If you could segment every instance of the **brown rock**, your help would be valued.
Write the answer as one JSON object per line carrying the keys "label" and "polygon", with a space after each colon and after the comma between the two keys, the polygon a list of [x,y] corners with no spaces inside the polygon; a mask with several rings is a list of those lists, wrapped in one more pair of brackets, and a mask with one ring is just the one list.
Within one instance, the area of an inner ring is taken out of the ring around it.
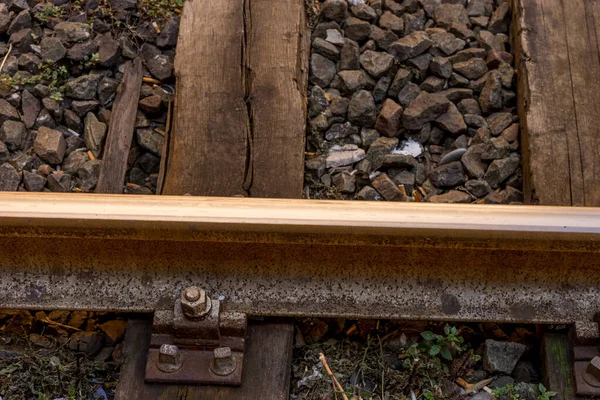
{"label": "brown rock", "polygon": [[397,57],[398,57],[399,61],[404,61],[410,58],[413,58],[425,52],[434,43],[424,31],[419,31],[405,36],[390,45],[390,52]]}
{"label": "brown rock", "polygon": [[67,145],[65,140],[61,132],[45,127],[40,127],[34,143],[34,151],[41,159],[51,164],[60,164],[64,157]]}
{"label": "brown rock", "polygon": [[403,114],[403,125],[406,129],[413,130],[419,130],[428,122],[432,121],[447,111],[451,103],[446,97],[438,94],[430,94],[426,92],[421,92],[410,104]]}
{"label": "brown rock", "polygon": [[102,334],[97,332],[93,332],[81,331],[82,332],[77,332],[72,335],[68,342],[69,348],[73,350],[87,353],[89,355],[94,355],[98,353],[102,348],[104,343],[104,338]]}
{"label": "brown rock", "polygon": [[462,24],[470,27],[470,22],[469,17],[465,9],[462,5],[458,4],[442,4],[435,7],[434,12],[434,18],[438,26],[443,27],[448,27],[452,24]]}
{"label": "brown rock", "polygon": [[23,117],[21,117],[27,128],[31,129],[34,125],[39,114],[41,110],[41,102],[27,90],[23,90],[22,95],[22,105],[21,103]]}
{"label": "brown rock", "polygon": [[390,137],[393,137],[397,135],[400,128],[400,118],[401,120],[403,110],[401,106],[392,100],[388,98],[383,104],[375,125],[375,129],[382,135]]}
{"label": "brown rock", "polygon": [[501,109],[503,105],[503,100],[502,85],[501,74],[496,70],[494,70],[489,73],[486,81],[479,98],[479,103],[483,112],[487,112],[488,113],[494,110]]}
{"label": "brown rock", "polygon": [[113,320],[104,323],[98,326],[99,329],[103,331],[106,336],[107,340],[109,344],[115,344],[120,341],[121,341],[124,336],[125,332],[127,328],[127,322],[120,320]]}
{"label": "brown rock", "polygon": [[459,73],[469,79],[477,79],[484,75],[488,70],[486,63],[483,59],[479,58],[472,58],[466,61],[453,64],[453,70]]}
{"label": "brown rock", "polygon": [[373,180],[372,184],[377,191],[379,193],[388,201],[407,201],[406,196],[387,174],[382,173]]}
{"label": "brown rock", "polygon": [[442,114],[434,120],[434,124],[444,130],[452,134],[453,135],[457,136],[467,131],[467,126],[463,116],[454,104],[451,102],[448,107],[448,110],[443,114]]}
{"label": "brown rock", "polygon": [[440,195],[436,195],[429,197],[429,201],[433,203],[470,203],[472,200],[471,196],[467,193],[455,190],[452,190],[448,192]]}
{"label": "brown rock", "polygon": [[149,113],[157,113],[161,111],[162,101],[162,100],[161,96],[155,95],[151,96],[149,96],[141,100],[140,99],[139,105],[142,109],[143,110]]}

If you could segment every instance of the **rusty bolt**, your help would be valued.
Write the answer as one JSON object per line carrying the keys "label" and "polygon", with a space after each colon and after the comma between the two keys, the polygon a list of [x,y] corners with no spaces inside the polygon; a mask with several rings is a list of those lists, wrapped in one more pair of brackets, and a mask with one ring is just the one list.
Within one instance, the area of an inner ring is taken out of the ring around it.
{"label": "rusty bolt", "polygon": [[210,311],[211,305],[210,298],[206,294],[205,290],[196,286],[192,286],[183,290],[181,294],[181,304],[182,310],[185,316],[192,319],[204,317]]}
{"label": "rusty bolt", "polygon": [[159,350],[158,362],[157,365],[158,369],[162,371],[167,373],[171,373],[175,372],[181,368],[183,364],[183,358],[177,346],[173,345],[166,344],[162,344]]}
{"label": "rusty bolt", "polygon": [[221,347],[215,349],[213,353],[214,358],[210,365],[211,371],[217,375],[221,376],[225,376],[229,375],[234,372],[237,366],[237,362],[231,351],[230,347]]}

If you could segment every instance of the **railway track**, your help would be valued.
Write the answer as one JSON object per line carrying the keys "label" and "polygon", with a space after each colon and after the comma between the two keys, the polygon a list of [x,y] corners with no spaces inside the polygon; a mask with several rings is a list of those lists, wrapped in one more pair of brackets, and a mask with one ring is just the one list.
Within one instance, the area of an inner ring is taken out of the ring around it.
{"label": "railway track", "polygon": [[[593,22],[584,33],[578,21],[597,21],[597,2],[582,0],[567,8],[561,0],[513,0],[513,38],[503,35],[514,44],[519,85],[518,107],[522,138],[511,141],[511,152],[521,146],[523,165],[515,180],[522,174],[525,203],[534,205],[497,206],[414,203],[293,200],[303,194],[303,157],[315,155],[305,147],[309,38],[302,1],[254,1],[220,0],[207,4],[194,0],[184,7],[175,63],[177,78],[174,100],[160,126],[161,144],[147,151],[162,156],[152,189],[163,196],[31,193],[0,193],[0,308],[114,311],[146,314],[130,321],[126,342],[127,357],[117,398],[168,398],[281,399],[287,396],[293,327],[288,317],[325,317],[528,323],[567,326],[544,332],[543,357],[548,387],[559,392],[557,399],[575,399],[575,392],[592,396],[600,391],[585,379],[592,357],[600,356],[597,347],[572,347],[582,341],[597,343],[600,276],[600,208],[597,157],[600,135],[594,123],[600,102],[597,38]],[[122,193],[137,110],[134,99],[139,98],[143,64],[139,59],[126,64],[124,82],[113,106],[113,116],[96,193]],[[420,199],[419,191],[402,192],[393,181],[394,192],[387,199]],[[17,188],[22,177],[11,174]],[[340,179],[355,176],[344,170]],[[59,182],[60,170],[50,174]],[[280,197],[289,199],[259,199],[253,197]]]}

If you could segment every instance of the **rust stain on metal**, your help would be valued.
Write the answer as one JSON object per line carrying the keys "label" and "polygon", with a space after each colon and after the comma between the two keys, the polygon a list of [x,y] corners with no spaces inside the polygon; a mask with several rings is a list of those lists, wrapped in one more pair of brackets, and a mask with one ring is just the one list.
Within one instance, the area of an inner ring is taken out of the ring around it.
{"label": "rust stain on metal", "polygon": [[174,197],[53,195],[12,193],[0,196],[0,307],[87,309],[149,312],[170,307],[184,288],[199,284],[211,298],[221,298],[223,311],[260,315],[307,315],[359,317],[521,321],[557,323],[592,320],[600,305],[597,289],[600,283],[600,210],[592,208],[463,206],[241,199]]}

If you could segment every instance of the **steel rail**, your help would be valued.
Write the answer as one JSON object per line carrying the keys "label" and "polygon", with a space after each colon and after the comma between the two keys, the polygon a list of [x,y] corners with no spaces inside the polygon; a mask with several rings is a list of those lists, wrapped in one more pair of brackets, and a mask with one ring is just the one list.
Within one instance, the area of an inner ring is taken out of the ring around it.
{"label": "steel rail", "polygon": [[0,307],[15,308],[114,310],[147,312],[171,307],[181,289],[191,284],[201,284],[210,295],[223,299],[223,309],[255,315],[316,315],[321,316],[521,321],[559,323],[592,320],[600,305],[600,208],[454,205],[192,197],[8,193],[0,195]]}

